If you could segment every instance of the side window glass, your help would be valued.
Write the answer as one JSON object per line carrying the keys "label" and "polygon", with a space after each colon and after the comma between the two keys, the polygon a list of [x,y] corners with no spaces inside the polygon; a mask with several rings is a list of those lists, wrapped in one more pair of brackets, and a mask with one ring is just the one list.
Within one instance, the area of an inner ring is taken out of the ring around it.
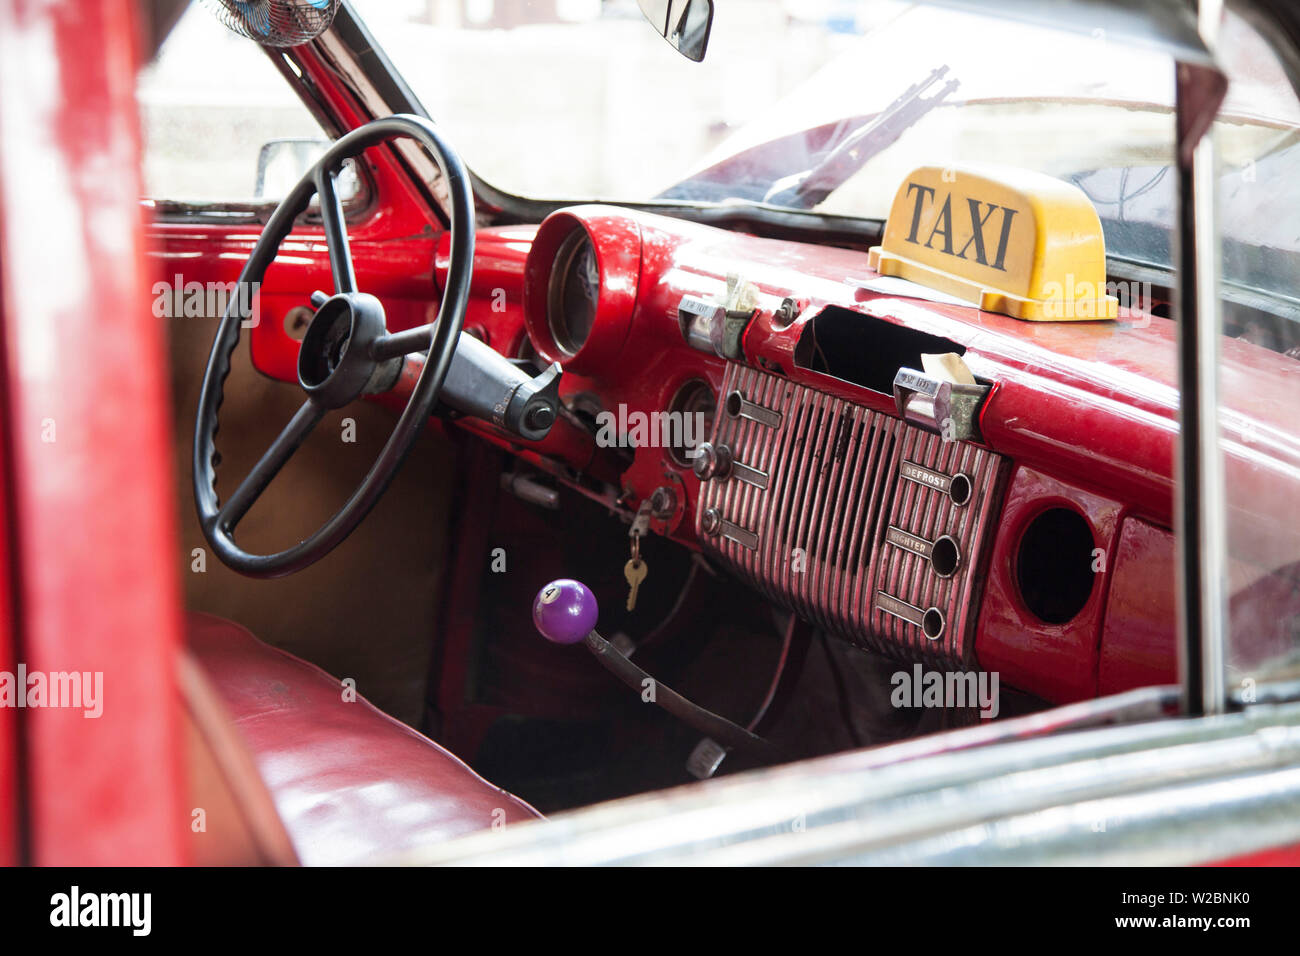
{"label": "side window glass", "polygon": [[[167,38],[155,60],[142,71],[137,86],[145,143],[144,189],[146,198],[190,204],[241,204],[279,201],[327,146],[330,138],[260,46],[225,29],[201,4],[192,4]],[[356,182],[341,177],[339,187],[345,200],[357,193]]]}
{"label": "side window glass", "polygon": [[[1278,54],[1254,24],[1228,11],[1215,51],[1229,78],[1228,95],[1216,124],[1216,150],[1220,164],[1219,211],[1224,332],[1229,337],[1300,360],[1300,189],[1300,102]],[[1286,424],[1294,420],[1300,369],[1260,358],[1255,350],[1225,339],[1219,401],[1224,459],[1229,569],[1226,615],[1229,624],[1228,687],[1253,702],[1257,682],[1295,677],[1300,648],[1300,518],[1286,484],[1295,459],[1294,438]]]}
{"label": "side window glass", "polygon": [[1300,239],[1294,226],[1300,208],[1300,104],[1279,58],[1263,35],[1231,11],[1224,19],[1217,52],[1229,78],[1229,89],[1216,130],[1220,158],[1219,213],[1222,236],[1225,332],[1300,358]]}

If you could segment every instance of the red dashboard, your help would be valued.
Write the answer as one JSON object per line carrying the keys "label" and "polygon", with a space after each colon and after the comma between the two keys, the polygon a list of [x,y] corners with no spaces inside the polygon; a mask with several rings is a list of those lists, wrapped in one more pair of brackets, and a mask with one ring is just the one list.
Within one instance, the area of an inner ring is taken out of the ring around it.
{"label": "red dashboard", "polygon": [[[587,205],[555,213],[540,227],[497,227],[477,234],[473,290],[464,328],[508,357],[563,364],[562,394],[571,409],[613,415],[621,435],[630,418],[669,411],[699,382],[715,400],[711,441],[726,443],[743,470],[702,482],[681,456],[653,441],[632,449],[603,447],[571,422],[540,443],[529,444],[466,419],[467,426],[630,516],[659,489],[669,490],[651,530],[721,558],[763,591],[856,642],[907,658],[939,659],[1001,672],[1003,683],[1058,703],[1175,679],[1172,502],[1177,405],[1172,321],[1142,313],[1130,322],[1028,323],[973,308],[864,289],[875,276],[860,252],[761,238],[613,207]],[[1300,542],[1252,532],[1291,507],[1300,473],[1300,444],[1281,420],[1296,363],[1246,343],[1224,340],[1224,377],[1237,414],[1224,422],[1228,479],[1244,507],[1232,515],[1240,580],[1300,558]],[[879,375],[928,342],[956,350],[986,391],[975,439],[952,443],[905,422]],[[598,298],[576,349],[546,320],[557,261],[573,257],[577,233],[588,238]],[[723,302],[730,277],[749,286],[748,319],[726,358],[690,342],[683,301]],[[292,381],[298,345],[275,316],[252,329],[252,360],[265,373]],[[960,570],[941,576],[927,547],[944,536],[960,555]],[[977,479],[968,503],[936,484],[958,473]],[[406,303],[388,313],[393,330],[420,323],[425,311]],[[1042,593],[1042,572],[1073,574],[1064,594]],[[437,250],[434,280],[440,287],[447,265],[446,240]],[[729,410],[730,396],[763,419]],[[809,330],[827,316],[822,343]]]}

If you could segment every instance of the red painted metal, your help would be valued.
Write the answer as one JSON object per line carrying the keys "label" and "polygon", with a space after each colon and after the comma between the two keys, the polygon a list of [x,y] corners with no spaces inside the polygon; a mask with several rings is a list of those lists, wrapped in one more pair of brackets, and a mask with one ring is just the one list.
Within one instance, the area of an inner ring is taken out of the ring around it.
{"label": "red painted metal", "polygon": [[1300,866],[1300,844],[1293,844],[1288,846],[1265,850],[1208,864],[1206,866],[1237,867],[1295,867]]}
{"label": "red painted metal", "polygon": [[[543,358],[583,374],[601,378],[617,377],[609,373],[623,368],[622,353],[629,338],[636,301],[641,262],[641,236],[637,221],[606,207],[580,207],[550,215],[538,229],[525,270],[525,324],[532,343]],[[587,339],[574,355],[567,355],[557,344],[548,320],[548,300],[554,263],[562,243],[580,229],[586,232],[592,243],[601,279],[595,317]]]}
{"label": "red painted metal", "polygon": [[[435,317],[438,294],[433,285],[433,259],[436,235],[426,221],[412,217],[410,207],[401,213],[378,201],[357,213],[348,228],[359,288],[378,296],[384,301],[389,327],[395,331],[427,323]],[[257,300],[257,322],[248,332],[253,363],[270,376],[296,382],[297,341],[289,335],[283,323],[291,309],[308,305],[312,291],[334,291],[322,227],[306,225],[298,227],[282,245],[275,263],[270,267]],[[164,292],[180,283],[234,283],[261,233],[257,226],[155,222],[149,227],[148,242],[154,266],[155,291]]]}
{"label": "red painted metal", "polygon": [[177,864],[185,861],[182,841],[186,824],[174,662],[181,629],[163,331],[149,309],[139,195],[141,151],[133,86],[137,61],[135,5],[106,0],[46,3],[0,0],[0,217],[6,397],[4,431],[10,443],[7,528],[18,598],[17,657],[31,671],[102,672],[102,717],[88,718],[76,708],[23,709],[17,716],[25,742],[23,780],[30,862],[41,864]]}
{"label": "red painted metal", "polygon": [[[676,322],[674,304],[671,323],[655,323],[641,329],[641,305],[628,302],[634,320],[619,353],[598,376],[576,373],[567,367],[560,391],[568,399],[582,392],[597,395],[604,407],[616,416],[621,406],[625,412],[664,411],[680,388],[691,380],[702,380],[715,390],[720,388],[726,364],[720,359],[684,348]],[[529,339],[525,323],[525,267],[538,226],[514,226],[480,230],[477,236],[473,293],[466,315],[465,326],[479,331],[488,343],[511,358],[522,354]],[[632,463],[620,476],[601,469],[596,476],[614,482],[634,506],[661,484],[673,487],[683,505],[669,520],[652,522],[655,532],[681,531],[675,538],[690,547],[698,547],[692,530],[699,483],[690,471],[673,460],[664,449],[649,447],[636,450]],[[610,250],[611,259],[631,264],[641,259],[629,248],[632,232],[625,224],[615,231],[617,241],[597,245]],[[446,274],[448,255],[446,239],[440,243],[436,271],[440,285]],[[540,444],[539,452],[550,455],[555,449],[553,438]],[[570,467],[580,467],[578,460],[563,459]]]}
{"label": "red painted metal", "polygon": [[1130,517],[1125,520],[1111,560],[1111,582],[1100,650],[1098,693],[1109,694],[1145,685],[1177,683],[1175,594],[1166,585],[1175,575],[1175,553],[1173,533]]}
{"label": "red painted metal", "polygon": [[[1032,692],[1059,704],[1097,696],[1099,646],[1107,589],[1114,575],[1114,567],[1100,565],[1087,602],[1074,618],[1060,625],[1040,621],[1025,605],[1016,582],[1016,563],[1021,534],[1033,519],[1046,510],[1058,507],[1072,509],[1087,519],[1097,548],[1107,555],[1114,553],[1123,509],[1120,504],[1023,466],[1014,473],[997,528],[997,536],[988,568],[975,648],[981,667],[1000,673],[1001,683]],[[1166,583],[1172,593],[1173,578]]]}
{"label": "red painted metal", "polygon": [[[731,272],[757,285],[760,310],[743,339],[747,361],[827,394],[884,414],[894,414],[893,397],[796,366],[793,353],[806,322],[830,304],[957,341],[975,375],[997,383],[980,420],[987,447],[1021,466],[1004,503],[978,630],[977,653],[982,666],[1002,668],[1006,682],[1055,701],[1077,700],[1099,692],[1102,639],[1120,641],[1105,657],[1105,688],[1169,680],[1173,661],[1140,663],[1141,655],[1117,637],[1125,618],[1103,631],[1106,587],[1115,576],[1120,519],[1129,515],[1157,529],[1171,525],[1176,404],[1172,322],[1138,313],[1127,323],[1027,323],[970,308],[880,295],[859,288],[873,276],[860,252],[758,238],[666,218],[604,207],[582,207],[551,217],[550,238],[535,246],[536,226],[480,230],[476,255],[476,279],[466,322],[503,354],[520,354],[529,326],[547,350],[543,301],[538,293],[560,226],[583,225],[605,253],[601,268],[640,269],[619,279],[619,310],[607,316],[613,334],[599,361],[567,373],[562,393],[594,392],[606,409],[648,413],[664,410],[681,384],[696,377],[720,388],[725,363],[686,347],[677,322],[677,306],[684,295],[721,297]],[[1265,568],[1300,559],[1300,536],[1279,528],[1270,516],[1289,513],[1298,491],[1293,476],[1300,468],[1300,440],[1287,418],[1294,362],[1238,340],[1223,342],[1224,374],[1234,404],[1224,417],[1228,442],[1227,477],[1237,509],[1231,515],[1233,554]],[[1033,619],[1020,601],[1007,565],[1026,521],[1054,501],[1075,508],[1088,517],[1110,563],[1084,612],[1067,626],[1046,625]],[[666,483],[685,498],[675,518],[655,525],[689,547],[699,547],[694,535],[698,481],[659,448],[640,448],[618,484],[630,508]],[[1121,607],[1172,602],[1173,578],[1158,562],[1128,583]],[[785,328],[773,319],[781,300],[788,296],[800,302],[799,318]],[[445,274],[446,250],[441,248],[434,272]],[[262,334],[269,340],[281,332],[269,325]],[[542,455],[566,453],[543,444]]]}
{"label": "red painted metal", "polygon": [[[0,706],[0,866],[13,866],[21,861],[19,818],[19,728],[16,710]],[[14,597],[10,589],[13,581],[10,548],[12,538],[9,449],[7,441],[0,440],[0,671],[12,674],[16,671]],[[11,422],[10,391],[8,384],[6,351],[0,334],[0,422]],[[0,331],[8,325],[3,289],[3,270],[0,268]],[[0,240],[0,263],[3,263],[3,242]],[[0,167],[0,190],[3,183],[3,169]]]}

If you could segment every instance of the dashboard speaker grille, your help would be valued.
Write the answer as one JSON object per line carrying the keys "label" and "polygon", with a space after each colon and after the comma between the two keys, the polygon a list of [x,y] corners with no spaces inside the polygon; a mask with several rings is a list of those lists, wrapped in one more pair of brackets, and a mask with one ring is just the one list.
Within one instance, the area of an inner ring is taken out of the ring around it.
{"label": "dashboard speaker grille", "polygon": [[1005,464],[998,456],[968,443],[945,441],[893,417],[732,362],[728,367],[711,441],[730,450],[735,463],[729,476],[703,483],[696,519],[700,538],[762,592],[831,632],[894,657],[960,667],[974,666],[973,629],[980,581]]}

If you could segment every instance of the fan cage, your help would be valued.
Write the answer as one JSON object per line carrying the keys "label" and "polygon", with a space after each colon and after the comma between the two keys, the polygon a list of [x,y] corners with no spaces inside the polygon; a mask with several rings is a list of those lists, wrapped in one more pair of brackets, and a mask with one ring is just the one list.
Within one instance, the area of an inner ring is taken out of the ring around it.
{"label": "fan cage", "polygon": [[309,42],[329,28],[337,11],[340,0],[202,0],[203,4],[230,30],[266,46],[283,48],[296,46]]}

